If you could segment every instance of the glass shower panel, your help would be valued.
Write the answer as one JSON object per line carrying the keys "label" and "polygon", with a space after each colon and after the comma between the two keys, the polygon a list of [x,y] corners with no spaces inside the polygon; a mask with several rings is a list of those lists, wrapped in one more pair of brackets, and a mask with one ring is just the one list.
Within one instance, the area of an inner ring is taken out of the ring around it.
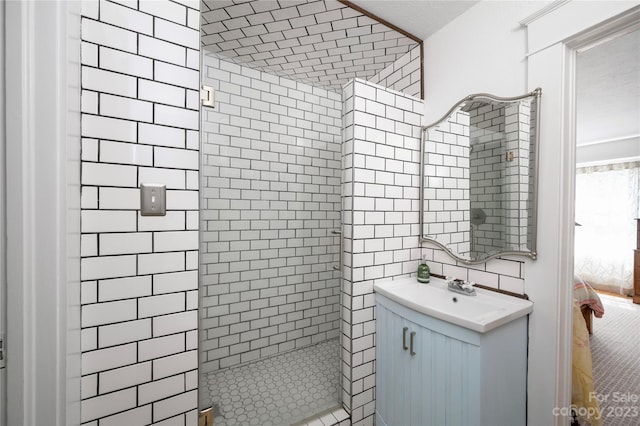
{"label": "glass shower panel", "polygon": [[291,424],[338,405],[340,396],[340,280],[339,267],[341,188],[341,94],[245,67],[203,50],[201,73],[202,84],[215,88],[215,107],[201,107],[201,159],[200,362],[200,409],[213,406],[215,425],[248,424]]}

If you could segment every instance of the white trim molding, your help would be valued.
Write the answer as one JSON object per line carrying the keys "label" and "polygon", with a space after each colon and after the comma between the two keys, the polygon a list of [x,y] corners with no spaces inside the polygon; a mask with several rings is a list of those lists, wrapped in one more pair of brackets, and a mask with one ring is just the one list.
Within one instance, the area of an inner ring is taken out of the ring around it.
{"label": "white trim molding", "polygon": [[[549,312],[555,322],[553,335],[557,346],[555,362],[553,366],[556,376],[554,408],[568,408],[571,402],[572,323],[573,297],[572,293],[574,254],[575,208],[576,132],[576,56],[579,51],[615,33],[629,28],[630,22],[637,18],[638,2],[582,2],[572,1],[534,21],[527,28],[529,35],[528,82],[530,87],[543,87],[543,99],[541,124],[541,162],[547,162],[547,171],[539,190],[546,195],[539,208],[546,212],[541,219],[540,227],[546,229],[549,235],[541,239],[540,260],[545,256],[553,256],[542,264],[554,271],[545,271],[534,263],[527,271],[527,277],[537,281],[551,279],[556,287],[549,296],[555,303],[555,312]],[[554,421],[557,426],[568,424],[570,419],[565,416],[556,416]],[[536,411],[544,408],[539,404],[529,409],[537,416]],[[546,367],[533,365],[533,371],[537,371]],[[529,417],[529,423],[537,424],[536,419]],[[533,330],[534,334],[541,330]]]}
{"label": "white trim molding", "polygon": [[519,21],[520,26],[525,27],[557,9],[572,0],[556,0],[542,8]]}
{"label": "white trim molding", "polygon": [[73,309],[79,302],[79,218],[74,212],[79,206],[79,57],[79,2],[6,2],[6,104],[10,106],[6,111],[7,285],[7,424],[79,424],[79,417],[79,381],[80,372],[79,351],[79,309]]}

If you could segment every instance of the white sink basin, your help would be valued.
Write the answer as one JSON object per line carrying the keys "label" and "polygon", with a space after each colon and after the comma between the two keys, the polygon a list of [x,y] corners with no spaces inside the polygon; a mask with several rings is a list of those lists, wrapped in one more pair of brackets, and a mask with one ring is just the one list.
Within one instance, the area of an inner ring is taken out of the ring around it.
{"label": "white sink basin", "polygon": [[392,300],[411,309],[441,320],[479,332],[484,333],[529,313],[533,310],[533,302],[487,290],[476,288],[476,296],[463,295],[448,290],[445,280],[433,276],[428,284],[418,283],[415,277],[408,277],[395,280],[384,280],[374,285],[374,291]]}

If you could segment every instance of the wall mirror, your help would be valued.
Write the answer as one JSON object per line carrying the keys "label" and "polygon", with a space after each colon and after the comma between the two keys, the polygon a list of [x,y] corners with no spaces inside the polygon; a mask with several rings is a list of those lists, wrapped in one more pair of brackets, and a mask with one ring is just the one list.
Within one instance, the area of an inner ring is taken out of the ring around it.
{"label": "wall mirror", "polygon": [[477,264],[500,255],[518,254],[536,258],[537,165],[540,87],[532,92],[514,98],[503,98],[487,94],[470,95],[453,106],[442,119],[422,129],[421,146],[421,160],[422,182],[420,194],[421,240],[436,244],[457,260],[465,264]]}

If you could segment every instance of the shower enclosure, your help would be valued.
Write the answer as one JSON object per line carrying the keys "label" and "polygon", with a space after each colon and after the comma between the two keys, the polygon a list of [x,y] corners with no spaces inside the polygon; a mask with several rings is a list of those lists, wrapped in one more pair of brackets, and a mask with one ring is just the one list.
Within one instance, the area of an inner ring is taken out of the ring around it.
{"label": "shower enclosure", "polygon": [[[338,404],[339,375],[340,293],[339,283],[341,136],[341,94],[232,63],[212,53],[204,52],[202,67],[203,83],[216,89],[216,108],[202,108],[201,226],[201,293],[200,366],[202,378],[201,405],[205,407],[213,403],[217,417],[226,418],[232,412],[239,423],[243,423],[242,413],[264,425],[271,415],[274,424],[292,423]],[[252,405],[256,415],[249,415]]]}
{"label": "shower enclosure", "polygon": [[[337,1],[255,2],[227,2],[203,1],[201,9],[201,85],[214,88],[214,106],[201,106],[200,131],[200,256],[199,409],[213,408],[216,426],[241,424],[278,425],[302,422],[351,404],[343,399],[352,397],[351,369],[358,364],[352,360],[350,329],[346,330],[340,314],[347,314],[346,325],[351,326],[349,301],[345,302],[341,273],[341,236],[343,155],[343,85],[356,77],[391,85],[395,82],[415,92],[420,90],[419,50],[414,41]],[[398,83],[387,79],[397,70],[408,78]]]}

